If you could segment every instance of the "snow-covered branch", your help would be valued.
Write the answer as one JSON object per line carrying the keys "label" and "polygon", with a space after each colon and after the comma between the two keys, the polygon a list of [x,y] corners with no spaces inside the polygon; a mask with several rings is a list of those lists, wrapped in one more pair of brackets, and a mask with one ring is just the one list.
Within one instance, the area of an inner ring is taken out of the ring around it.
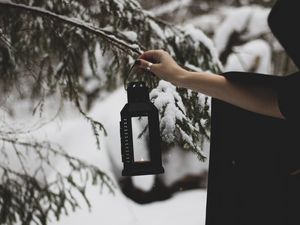
{"label": "snow-covered branch", "polygon": [[[81,90],[87,90],[84,86],[87,82],[82,72],[84,67],[88,64],[92,75],[87,80],[97,79],[103,83],[102,88],[95,89],[98,93],[87,93],[87,97],[92,96],[98,96],[102,90],[111,90],[126,81],[141,80],[145,81],[148,87],[161,91],[156,77],[142,76],[134,73],[127,79],[128,70],[136,55],[141,54],[144,49],[163,49],[169,52],[179,64],[190,70],[220,72],[221,68],[217,53],[211,40],[200,30],[193,26],[174,26],[154,17],[151,13],[142,9],[140,5],[134,0],[121,1],[117,0],[99,0],[92,3],[83,1],[75,0],[66,5],[57,0],[42,3],[36,0],[32,0],[28,5],[20,4],[15,1],[0,1],[0,9],[1,25],[5,28],[3,33],[10,41],[12,32],[16,41],[11,46],[16,49],[14,56],[19,68],[27,68],[26,66],[36,60],[37,70],[32,90],[41,90],[40,86],[35,86],[42,81],[53,89],[59,87],[64,96],[78,104]],[[160,108],[161,121],[166,125],[162,129],[164,142],[170,144],[170,138],[174,135],[176,144],[183,145],[185,149],[191,149],[199,155],[203,138],[208,138],[209,120],[208,110],[210,105],[207,101],[199,102],[198,94],[189,92],[185,89],[180,89],[170,84],[168,90],[172,92],[164,106]],[[100,48],[97,54],[106,55],[110,60],[100,61],[103,69],[99,70],[97,66],[96,46]],[[169,119],[169,111],[183,112],[183,119]],[[20,19],[16,22],[10,12],[19,12]],[[158,96],[153,96],[153,102],[160,101]],[[172,129],[163,129],[170,127],[175,127],[176,137]]]}
{"label": "snow-covered branch", "polygon": [[187,6],[193,1],[191,0],[174,0],[167,3],[151,9],[151,11],[155,16],[159,16],[164,14],[168,14],[174,12],[175,10],[182,9],[182,8]]}
{"label": "snow-covered branch", "polygon": [[50,17],[50,18],[58,20],[62,22],[79,28],[97,35],[110,42],[120,49],[126,52],[130,51],[133,53],[137,54],[141,54],[142,52],[140,47],[136,44],[131,44],[131,45],[125,42],[125,41],[118,38],[111,32],[107,31],[107,30],[96,27],[93,25],[78,19],[79,18],[70,18],[66,16],[57,14],[44,9],[39,7],[29,6],[27,5],[14,3],[10,1],[2,1],[4,0],[0,1],[0,6],[8,8],[14,8],[16,9],[23,10],[36,14],[43,17]]}

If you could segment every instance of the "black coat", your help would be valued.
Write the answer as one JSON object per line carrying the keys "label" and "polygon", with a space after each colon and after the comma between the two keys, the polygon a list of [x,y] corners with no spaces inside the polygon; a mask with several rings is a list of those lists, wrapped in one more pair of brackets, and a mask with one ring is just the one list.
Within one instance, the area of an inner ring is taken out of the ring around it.
{"label": "black coat", "polygon": [[[300,72],[283,77],[259,74],[235,72],[225,72],[223,76],[232,81],[274,88],[277,93],[280,110],[286,119],[278,119],[250,112],[216,99],[212,99],[212,123],[207,204],[206,225],[300,225],[300,172],[296,173],[300,168],[300,134],[299,130],[300,122]],[[268,21],[271,30],[298,67],[300,66],[300,32],[295,29],[299,27],[300,19],[298,0],[278,0],[270,13]]]}

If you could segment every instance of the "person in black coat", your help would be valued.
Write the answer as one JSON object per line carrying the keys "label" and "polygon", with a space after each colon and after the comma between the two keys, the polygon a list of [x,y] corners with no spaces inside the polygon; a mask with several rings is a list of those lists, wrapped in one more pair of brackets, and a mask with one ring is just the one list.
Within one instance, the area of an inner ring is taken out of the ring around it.
{"label": "person in black coat", "polygon": [[[142,54],[137,62],[140,68],[149,70],[157,76],[178,86],[191,89],[207,95],[212,96],[212,122],[207,205],[206,225],[289,225],[300,225],[300,145],[299,141],[300,109],[300,71],[288,76],[279,76],[238,72],[226,72],[222,74],[212,74],[204,72],[189,72],[179,66],[168,53],[162,50],[150,50]],[[268,18],[268,22],[272,32],[298,67],[300,67],[300,34],[298,27],[300,20],[298,1],[294,0],[277,0]],[[153,59],[156,63],[152,64]]]}

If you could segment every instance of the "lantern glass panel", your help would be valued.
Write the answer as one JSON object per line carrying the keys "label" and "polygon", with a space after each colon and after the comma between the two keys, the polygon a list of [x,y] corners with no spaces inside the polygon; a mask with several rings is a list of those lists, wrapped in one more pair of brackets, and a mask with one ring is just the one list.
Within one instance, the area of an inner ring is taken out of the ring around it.
{"label": "lantern glass panel", "polygon": [[132,126],[133,149],[134,153],[134,162],[150,161],[149,150],[149,144],[148,146],[149,140],[148,116],[142,116],[140,117],[133,117],[131,118]]}

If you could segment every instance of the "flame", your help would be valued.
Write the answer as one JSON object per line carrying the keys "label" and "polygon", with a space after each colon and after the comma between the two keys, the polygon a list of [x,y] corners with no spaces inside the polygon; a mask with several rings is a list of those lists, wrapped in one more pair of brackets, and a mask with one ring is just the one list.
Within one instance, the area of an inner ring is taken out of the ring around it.
{"label": "flame", "polygon": [[143,157],[142,156],[141,161],[144,161]]}

